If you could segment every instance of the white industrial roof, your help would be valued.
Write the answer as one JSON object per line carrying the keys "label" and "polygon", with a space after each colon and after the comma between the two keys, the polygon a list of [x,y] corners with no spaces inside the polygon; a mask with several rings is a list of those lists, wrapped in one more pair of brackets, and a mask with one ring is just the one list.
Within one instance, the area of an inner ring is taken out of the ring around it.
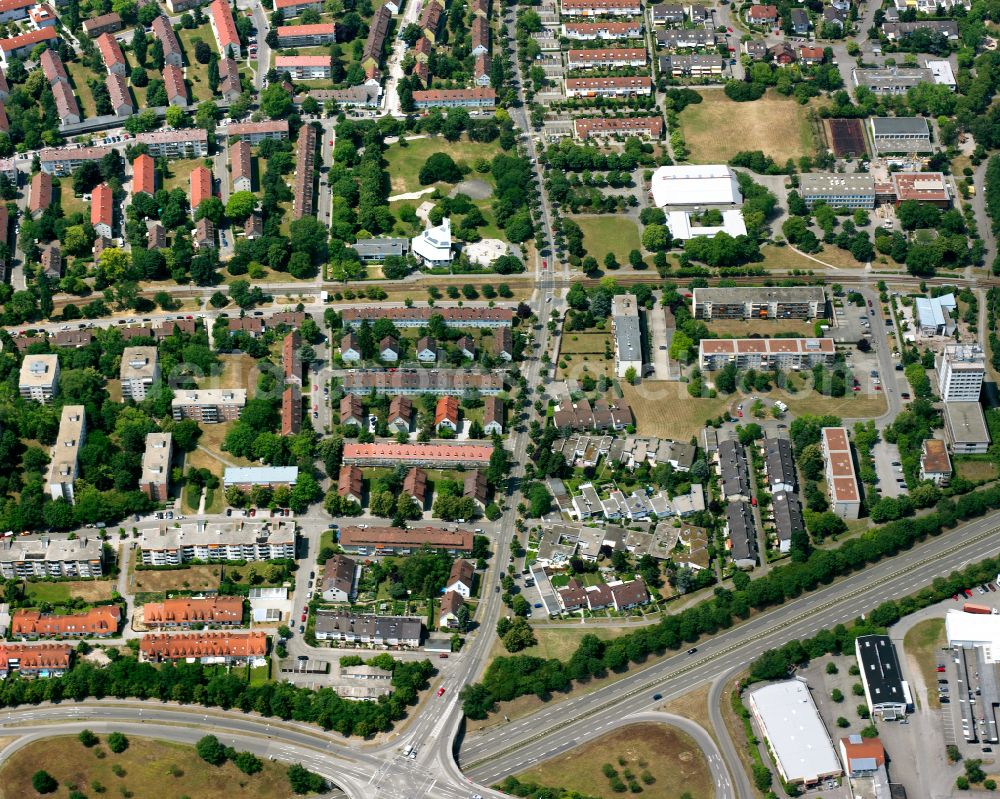
{"label": "white industrial roof", "polygon": [[683,165],[663,166],[657,169],[652,176],[651,187],[654,202],[657,207],[672,206],[696,206],[735,205],[742,204],[742,198],[735,172],[726,165]]}
{"label": "white industrial roof", "polygon": [[730,209],[722,212],[723,222],[722,226],[692,226],[691,221],[691,215],[684,211],[672,211],[667,214],[667,224],[674,239],[686,240],[700,236],[713,237],[720,232],[724,232],[733,237],[748,234],[741,209]]}
{"label": "white industrial roof", "polygon": [[949,645],[967,645],[983,647],[986,663],[1000,663],[1000,615],[980,614],[967,613],[956,609],[950,609],[946,615],[946,632]]}
{"label": "white industrial roof", "polygon": [[920,297],[916,298],[916,308],[919,321],[921,326],[932,327],[951,324],[950,311],[957,307],[953,293],[937,297],[931,298]]}
{"label": "white industrial roof", "polygon": [[946,60],[928,60],[925,67],[931,70],[935,83],[955,88],[957,84],[950,62]]}
{"label": "white industrial roof", "polygon": [[839,773],[841,769],[838,758],[806,684],[798,679],[768,684],[751,692],[751,697],[767,738],[785,776],[786,781],[793,782],[800,780],[811,782],[822,776]]}

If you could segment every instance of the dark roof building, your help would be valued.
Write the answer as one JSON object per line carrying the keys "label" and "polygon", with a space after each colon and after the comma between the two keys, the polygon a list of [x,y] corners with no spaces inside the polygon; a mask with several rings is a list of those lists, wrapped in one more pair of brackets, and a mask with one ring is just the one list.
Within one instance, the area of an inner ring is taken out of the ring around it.
{"label": "dark roof building", "polygon": [[899,661],[894,645],[887,635],[867,635],[856,638],[856,653],[861,673],[861,677],[870,713],[881,714],[886,720],[892,720],[898,715],[905,715],[910,703],[908,687],[903,680]]}
{"label": "dark roof building", "polygon": [[730,546],[730,554],[736,566],[740,568],[751,568],[757,565],[758,559],[758,550],[757,537],[750,504],[743,501],[727,503],[727,523]]}
{"label": "dark roof building", "polygon": [[737,498],[749,498],[750,492],[749,471],[747,458],[744,446],[734,439],[728,439],[720,442],[718,451],[721,476],[721,488],[724,499]]}

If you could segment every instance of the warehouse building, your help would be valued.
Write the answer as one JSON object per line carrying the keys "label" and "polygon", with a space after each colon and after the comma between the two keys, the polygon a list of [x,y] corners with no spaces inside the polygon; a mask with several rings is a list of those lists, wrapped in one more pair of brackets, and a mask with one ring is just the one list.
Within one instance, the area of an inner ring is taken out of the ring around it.
{"label": "warehouse building", "polygon": [[653,174],[651,182],[651,193],[656,206],[662,208],[666,206],[699,207],[715,207],[741,205],[743,201],[736,174],[731,168],[725,165],[675,165],[659,167]]}
{"label": "warehouse building", "polygon": [[912,703],[908,685],[903,679],[895,646],[887,635],[867,635],[856,638],[856,654],[869,711],[873,714],[881,715],[884,720],[894,720],[898,717],[904,717]]}
{"label": "warehouse building", "polygon": [[786,783],[809,786],[840,775],[842,771],[834,748],[805,681],[794,679],[766,685],[748,692],[749,709],[762,735],[767,741],[782,780]]}

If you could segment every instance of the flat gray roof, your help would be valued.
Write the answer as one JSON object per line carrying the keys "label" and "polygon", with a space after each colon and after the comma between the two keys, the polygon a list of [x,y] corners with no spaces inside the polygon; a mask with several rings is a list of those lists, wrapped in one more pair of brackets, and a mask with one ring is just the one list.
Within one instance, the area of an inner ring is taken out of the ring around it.
{"label": "flat gray roof", "polygon": [[776,302],[807,303],[816,302],[825,304],[825,294],[822,286],[798,286],[794,287],[719,287],[697,288],[693,289],[693,299],[695,304],[710,302],[715,303]]}
{"label": "flat gray roof", "polygon": [[989,442],[990,438],[981,405],[977,402],[971,401],[967,402],[944,402],[945,421],[953,441],[959,443],[968,443]]}
{"label": "flat gray roof", "polygon": [[875,183],[874,178],[871,174],[805,173],[799,176],[800,186],[800,193],[804,196],[840,196],[846,193],[870,195],[874,197],[875,191]]}
{"label": "flat gray roof", "polygon": [[877,137],[882,136],[929,136],[929,129],[926,119],[919,117],[893,117],[883,118],[875,117],[870,120],[873,134]]}

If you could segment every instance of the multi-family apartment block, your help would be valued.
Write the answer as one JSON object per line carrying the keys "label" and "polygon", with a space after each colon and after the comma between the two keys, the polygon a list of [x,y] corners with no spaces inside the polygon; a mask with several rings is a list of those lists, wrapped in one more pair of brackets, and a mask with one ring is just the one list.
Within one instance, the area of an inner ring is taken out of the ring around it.
{"label": "multi-family apartment block", "polygon": [[172,401],[172,415],[175,420],[190,419],[203,423],[213,423],[237,420],[246,404],[247,394],[246,389],[229,389],[179,390]]}
{"label": "multi-family apartment block", "polygon": [[695,288],[692,292],[692,312],[696,319],[815,319],[825,315],[825,292],[821,286],[810,287],[749,287],[731,288],[723,287]]}
{"label": "multi-family apartment block", "polygon": [[64,499],[71,503],[75,503],[74,484],[78,474],[78,454],[86,439],[85,408],[81,405],[68,405],[63,407],[56,441],[52,449],[48,474],[47,487],[52,500]]}
{"label": "multi-family apartment block", "polygon": [[102,542],[97,538],[45,539],[19,540],[7,539],[0,546],[0,574],[5,579],[60,578],[94,578],[103,576]]}
{"label": "multi-family apartment block", "polygon": [[57,392],[60,372],[58,356],[54,354],[30,354],[25,356],[22,362],[19,379],[19,392],[21,397],[45,404],[49,404]]}
{"label": "multi-family apartment block", "polygon": [[142,564],[153,566],[178,565],[194,560],[207,561],[260,561],[295,557],[296,535],[294,523],[241,521],[235,522],[199,522],[143,531],[138,544]]}
{"label": "multi-family apartment block", "polygon": [[714,371],[733,363],[740,369],[790,369],[795,371],[833,362],[835,351],[834,341],[829,338],[813,339],[704,339],[699,342],[699,366],[706,371]]}
{"label": "multi-family apartment block", "polygon": [[168,433],[148,433],[145,442],[145,450],[142,461],[142,472],[139,482],[139,489],[151,500],[155,502],[161,502],[166,500],[168,496],[170,468],[172,453],[172,435]]}

